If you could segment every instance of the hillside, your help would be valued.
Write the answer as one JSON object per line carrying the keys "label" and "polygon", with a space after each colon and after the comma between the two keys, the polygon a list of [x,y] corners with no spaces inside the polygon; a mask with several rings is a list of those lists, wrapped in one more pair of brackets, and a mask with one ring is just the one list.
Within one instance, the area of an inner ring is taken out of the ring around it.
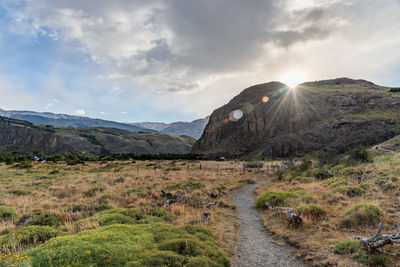
{"label": "hillside", "polygon": [[360,145],[373,145],[389,139],[400,133],[400,97],[398,93],[390,92],[389,88],[379,86],[367,81],[344,78],[330,80],[305,83],[292,90],[284,84],[277,82],[256,85],[246,89],[228,103],[213,112],[202,136],[194,145],[192,152],[211,155],[238,156],[249,154],[261,155],[267,158],[301,156],[309,152],[322,150],[342,152]]}
{"label": "hillside", "polygon": [[24,121],[0,117],[0,150],[4,151],[29,152],[37,151],[46,153],[71,152],[90,152],[98,154],[107,152],[114,153],[156,154],[172,153],[181,154],[188,153],[194,141],[193,138],[184,136],[180,137],[148,132],[133,132],[111,128],[66,128],[47,126],[40,126]]}
{"label": "hillside", "polygon": [[203,119],[199,119],[189,122],[175,122],[171,123],[151,122],[131,123],[134,125],[139,127],[146,128],[162,132],[166,134],[177,135],[185,135],[190,136],[197,139],[200,138],[209,120],[209,117]]}
{"label": "hillside", "polygon": [[28,121],[35,124],[46,125],[50,125],[58,127],[79,127],[83,128],[90,127],[102,127],[113,128],[131,131],[136,132],[159,132],[156,130],[148,129],[146,128],[128,124],[105,120],[86,117],[69,115],[63,114],[56,114],[47,112],[21,111],[12,110],[8,111],[0,109],[0,116],[11,118],[15,119]]}

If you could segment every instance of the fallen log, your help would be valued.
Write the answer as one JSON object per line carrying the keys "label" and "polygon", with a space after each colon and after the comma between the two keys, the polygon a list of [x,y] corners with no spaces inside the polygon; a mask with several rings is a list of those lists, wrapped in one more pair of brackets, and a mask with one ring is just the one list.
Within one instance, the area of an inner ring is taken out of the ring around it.
{"label": "fallen log", "polygon": [[398,225],[399,232],[394,234],[381,234],[382,229],[383,227],[383,223],[381,222],[378,227],[377,232],[372,236],[371,237],[357,236],[353,237],[356,239],[361,241],[360,242],[368,248],[371,253],[375,253],[377,251],[381,253],[397,257],[400,257],[400,253],[390,253],[383,250],[380,248],[386,245],[391,245],[400,243],[397,239],[400,239],[400,230]]}
{"label": "fallen log", "polygon": [[266,202],[265,205],[268,209],[275,210],[276,212],[276,214],[285,214],[289,222],[295,225],[303,224],[302,223],[302,219],[296,212],[293,208],[289,207],[272,207],[272,205],[268,202]]}

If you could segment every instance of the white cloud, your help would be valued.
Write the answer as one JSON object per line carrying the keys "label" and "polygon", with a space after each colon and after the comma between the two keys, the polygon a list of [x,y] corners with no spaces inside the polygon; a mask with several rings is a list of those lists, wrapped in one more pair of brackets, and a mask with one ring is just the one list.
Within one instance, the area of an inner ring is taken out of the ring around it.
{"label": "white cloud", "polygon": [[76,116],[77,115],[81,115],[79,116],[84,115],[86,114],[86,111],[83,109],[79,109],[75,111]]}
{"label": "white cloud", "polygon": [[[88,101],[93,96],[82,91],[71,93],[54,78],[50,78],[47,88],[53,91],[57,99],[76,101],[78,106],[90,110],[95,106],[110,113],[114,108],[123,106],[124,110],[132,106],[139,106],[147,113],[144,104],[154,112],[163,113],[170,111],[192,116],[205,116],[246,87],[253,84],[278,79],[290,71],[305,73],[311,80],[344,76],[369,79],[384,83],[385,79],[399,80],[394,72],[400,61],[400,3],[396,0],[366,1],[352,0],[269,0],[253,1],[231,0],[210,1],[204,0],[173,0],[169,1],[153,0],[121,0],[115,1],[97,0],[95,5],[92,1],[70,0],[25,0],[23,5],[15,5],[13,0],[3,0],[1,4],[13,19],[9,27],[13,32],[33,37],[43,35],[76,47],[94,62],[104,68],[105,72],[91,77],[105,84],[105,94],[96,94],[96,101],[102,101],[101,105]],[[111,99],[108,93],[124,92],[124,94],[114,94],[115,99]],[[124,95],[130,92],[135,105]]]}

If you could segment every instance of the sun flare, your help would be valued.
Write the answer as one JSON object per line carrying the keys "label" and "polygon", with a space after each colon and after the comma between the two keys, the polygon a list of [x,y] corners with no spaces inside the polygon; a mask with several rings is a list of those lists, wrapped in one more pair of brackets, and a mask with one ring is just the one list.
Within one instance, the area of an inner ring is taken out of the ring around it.
{"label": "sun flare", "polygon": [[295,88],[298,85],[302,83],[307,81],[307,76],[306,74],[301,72],[294,71],[292,72],[288,72],[281,76],[280,81],[287,85],[291,88]]}

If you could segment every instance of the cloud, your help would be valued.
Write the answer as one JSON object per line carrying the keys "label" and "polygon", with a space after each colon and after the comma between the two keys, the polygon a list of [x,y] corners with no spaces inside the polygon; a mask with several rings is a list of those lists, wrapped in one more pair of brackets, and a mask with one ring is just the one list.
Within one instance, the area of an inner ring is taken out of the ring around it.
{"label": "cloud", "polygon": [[[94,71],[86,83],[78,82],[71,93],[69,82],[62,79],[64,69],[50,75],[49,81],[45,83],[46,92],[56,92],[49,96],[62,100],[60,104],[71,107],[102,111],[108,114],[117,114],[116,110],[126,110],[139,116],[174,116],[189,117],[210,115],[212,110],[225,103],[244,88],[253,84],[275,80],[292,71],[305,73],[311,79],[319,79],[346,76],[369,79],[375,82],[400,83],[396,70],[400,69],[400,4],[398,0],[366,1],[352,0],[256,0],[252,1],[232,0],[172,0],[168,1],[154,0],[97,0],[95,5],[92,1],[68,0],[3,0],[0,4],[9,16],[8,31],[39,42],[43,37],[76,49],[88,60],[101,67],[99,71]],[[53,105],[50,101],[41,106]]]}
{"label": "cloud", "polygon": [[[155,0],[141,1],[110,1],[100,0],[94,5],[84,1],[68,0],[27,0],[17,8],[10,7],[10,0],[6,0],[4,5],[14,19],[12,28],[15,32],[34,36],[43,35],[68,42],[77,42],[79,49],[88,54],[93,61],[104,65],[115,73],[108,78],[122,79],[127,78],[148,83],[154,88],[177,92],[199,89],[199,84],[210,75],[223,75],[251,68],[257,63],[256,59],[266,55],[265,44],[272,42],[287,46],[300,41],[325,38],[331,33],[327,29],[330,24],[323,27],[309,26],[304,29],[286,30],[273,30],[275,22],[286,15],[285,10],[276,5],[280,1],[267,0],[247,1],[235,0],[205,1],[191,0],[172,0],[167,2]],[[291,19],[316,20],[321,18],[323,11],[319,9],[310,11],[306,17],[299,12],[291,14]]]}
{"label": "cloud", "polygon": [[77,115],[81,115],[79,116],[84,115],[86,114],[86,111],[83,109],[79,109],[75,111],[76,116]]}

